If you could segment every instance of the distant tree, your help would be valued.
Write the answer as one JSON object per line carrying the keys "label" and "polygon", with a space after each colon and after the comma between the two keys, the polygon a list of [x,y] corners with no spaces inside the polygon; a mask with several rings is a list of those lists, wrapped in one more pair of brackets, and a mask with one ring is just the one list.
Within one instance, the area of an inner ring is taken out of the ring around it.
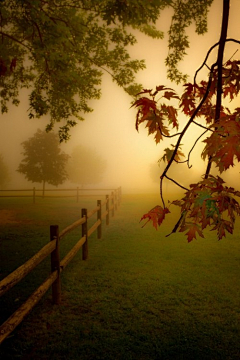
{"label": "distant tree", "polygon": [[10,178],[9,171],[7,164],[6,164],[2,155],[1,153],[0,155],[0,186],[1,188],[5,188],[7,184],[8,183]]}
{"label": "distant tree", "polygon": [[100,155],[94,150],[90,148],[81,145],[77,145],[73,150],[70,158],[68,162],[67,169],[69,179],[74,183],[80,184],[82,186],[90,184],[96,184],[102,181],[102,176],[106,169],[106,161],[102,159]]}
{"label": "distant tree", "polygon": [[159,182],[159,180],[161,173],[160,167],[158,166],[157,162],[156,162],[149,164],[149,175],[151,179],[154,183],[157,182]]}
{"label": "distant tree", "polygon": [[51,130],[54,124],[64,120],[64,125],[60,127],[59,134],[61,141],[69,138],[69,129],[76,124],[76,120],[83,120],[83,114],[92,111],[89,102],[93,99],[99,99],[101,92],[101,80],[104,72],[110,74],[113,80],[129,94],[134,95],[140,91],[140,87],[135,82],[135,74],[145,67],[144,61],[131,59],[128,48],[137,42],[136,36],[132,34],[130,29],[136,29],[154,38],[163,38],[163,32],[156,29],[155,24],[162,10],[170,6],[173,10],[172,24],[169,33],[169,47],[170,51],[166,60],[169,71],[169,77],[179,81],[183,75],[177,71],[177,65],[182,59],[188,46],[188,37],[185,30],[191,23],[195,23],[197,33],[203,33],[207,30],[206,23],[207,11],[213,0],[198,1],[194,0],[156,0],[152,1],[146,0],[131,1],[127,0],[54,0],[6,0],[0,2],[0,34],[1,38],[0,47],[0,104],[2,112],[7,112],[9,102],[19,105],[19,92],[23,88],[30,89],[29,104],[29,116],[39,118],[45,115],[50,115],[50,120],[46,130]]}
{"label": "distant tree", "polygon": [[24,149],[23,153],[24,157],[19,166],[17,171],[25,175],[26,179],[32,182],[43,183],[43,195],[44,197],[45,185],[47,183],[56,186],[63,183],[67,178],[67,173],[65,168],[69,157],[70,156],[61,151],[57,133],[47,133],[38,129],[34,136],[23,142],[22,145]]}

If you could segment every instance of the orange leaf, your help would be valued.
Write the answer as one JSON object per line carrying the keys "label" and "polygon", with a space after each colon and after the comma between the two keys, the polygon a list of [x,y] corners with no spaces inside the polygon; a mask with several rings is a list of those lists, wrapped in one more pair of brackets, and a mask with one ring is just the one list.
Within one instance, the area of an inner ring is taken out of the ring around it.
{"label": "orange leaf", "polygon": [[186,234],[188,238],[188,242],[190,242],[195,238],[196,240],[197,233],[203,238],[204,238],[203,234],[201,230],[197,224],[192,224],[189,229],[189,230]]}
{"label": "orange leaf", "polygon": [[143,227],[150,221],[152,221],[153,225],[156,229],[157,231],[157,226],[160,226],[163,221],[165,218],[165,214],[170,213],[169,209],[167,208],[162,208],[162,207],[158,205],[152,209],[147,213],[143,215],[140,221],[145,220],[143,219],[148,219],[146,223],[141,227]]}

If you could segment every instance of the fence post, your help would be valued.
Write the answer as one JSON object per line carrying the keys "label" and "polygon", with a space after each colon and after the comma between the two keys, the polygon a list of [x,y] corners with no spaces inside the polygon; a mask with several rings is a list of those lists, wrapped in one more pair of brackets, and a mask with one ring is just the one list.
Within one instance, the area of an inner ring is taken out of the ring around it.
{"label": "fence post", "polygon": [[114,199],[114,192],[111,192],[112,202],[112,217],[114,217],[115,202]]}
{"label": "fence post", "polygon": [[54,304],[60,304],[61,298],[61,292],[60,271],[60,265],[59,244],[59,229],[58,225],[51,225],[50,228],[50,241],[52,241],[56,239],[56,247],[52,253],[51,254],[51,272],[54,272],[56,269],[58,272],[58,276],[57,278],[52,285],[52,299]]}
{"label": "fence post", "polygon": [[85,221],[82,225],[82,237],[86,236],[86,240],[82,247],[82,260],[87,260],[88,258],[88,233],[87,216],[87,209],[83,208],[81,212],[81,217],[85,217]]}
{"label": "fence post", "polygon": [[119,187],[118,190],[118,204],[120,207],[121,199],[121,187]]}
{"label": "fence post", "polygon": [[109,218],[110,220],[109,211],[109,195],[106,195],[106,225],[109,225]]}
{"label": "fence post", "polygon": [[35,205],[35,186],[33,189],[33,202]]}
{"label": "fence post", "polygon": [[118,206],[117,192],[117,189],[114,190],[115,202],[115,210],[117,210]]}
{"label": "fence post", "polygon": [[97,212],[97,220],[100,220],[100,224],[97,229],[97,238],[100,239],[101,239],[102,235],[102,221],[101,216],[102,218],[101,214],[102,210],[101,212],[101,200],[97,200],[97,206],[99,206],[99,210]]}
{"label": "fence post", "polygon": [[77,204],[79,201],[79,187],[77,187]]}

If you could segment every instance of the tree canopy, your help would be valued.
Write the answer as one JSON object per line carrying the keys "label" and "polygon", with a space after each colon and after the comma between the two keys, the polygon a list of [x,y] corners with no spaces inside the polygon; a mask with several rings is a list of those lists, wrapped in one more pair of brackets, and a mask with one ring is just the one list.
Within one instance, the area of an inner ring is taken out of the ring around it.
{"label": "tree canopy", "polygon": [[33,137],[30,138],[22,143],[23,149],[23,155],[24,157],[20,163],[17,171],[25,175],[28,181],[35,182],[43,184],[43,194],[44,196],[45,183],[51,184],[56,186],[63,183],[67,178],[67,173],[65,168],[69,157],[70,156],[61,151],[60,145],[58,140],[58,136],[55,132],[47,133],[45,131],[37,130]]}
{"label": "tree canopy", "polygon": [[19,105],[19,92],[24,88],[29,89],[29,118],[47,116],[49,120],[46,130],[51,130],[56,123],[60,123],[59,133],[60,141],[69,139],[69,129],[77,124],[77,120],[83,120],[84,114],[92,111],[91,104],[91,99],[99,99],[101,92],[101,79],[104,71],[109,73],[115,82],[132,96],[140,91],[139,85],[135,83],[135,74],[145,66],[143,60],[131,59],[128,48],[136,43],[136,35],[131,34],[131,29],[136,29],[154,38],[163,38],[163,33],[156,29],[155,23],[159,18],[161,11],[168,7],[173,9],[172,23],[169,30],[169,53],[166,62],[170,79],[179,82],[186,77],[178,69],[178,64],[182,59],[189,44],[185,29],[193,22],[196,26],[196,32],[200,34],[207,30],[206,19],[207,11],[213,0],[187,0],[183,1],[175,0],[121,0],[106,0],[102,1],[94,0],[9,0],[0,2],[0,101],[2,114],[8,111],[9,102],[15,105]]}
{"label": "tree canopy", "polygon": [[[180,96],[171,88],[160,85],[153,90],[144,90],[139,94],[140,98],[135,101],[134,106],[138,109],[136,121],[137,131],[140,124],[144,122],[150,134],[154,134],[156,143],[162,142],[166,138],[177,138],[174,145],[170,148],[166,148],[161,159],[167,164],[160,177],[160,193],[163,206],[157,205],[141,218],[151,220],[156,228],[161,225],[166,215],[170,213],[170,205],[180,206],[181,214],[171,233],[178,231],[185,233],[189,242],[199,235],[204,238],[203,229],[208,228],[216,231],[219,239],[225,237],[227,232],[233,233],[236,217],[240,215],[240,206],[237,200],[240,195],[240,191],[226,185],[223,179],[219,176],[240,161],[240,107],[231,110],[228,106],[231,101],[239,96],[240,86],[240,61],[231,58],[224,63],[223,56],[226,42],[234,42],[240,44],[240,39],[228,39],[227,34],[230,4],[230,0],[223,0],[223,11],[220,40],[210,48],[200,68],[196,70],[194,80],[183,85],[184,91]],[[179,166],[185,164],[190,168],[192,165],[190,159],[196,145],[201,139],[205,145],[201,155],[202,159],[206,161],[206,170],[199,182],[188,185],[183,185],[176,175],[174,179],[169,176],[169,170],[176,161]],[[165,180],[171,181],[179,187],[185,190],[183,198],[172,202],[166,206],[162,185]],[[182,150],[182,144],[185,136],[191,127],[197,127],[203,131],[197,138],[193,139],[192,146],[186,157]],[[204,66],[208,66],[209,72],[208,79],[197,82],[197,75]],[[213,64],[208,64],[209,55],[216,46],[218,48],[217,57]],[[179,113],[184,114],[187,118],[185,125],[181,127],[179,120]],[[216,169],[219,175],[215,174]]]}
{"label": "tree canopy", "polygon": [[68,176],[69,180],[82,186],[99,183],[102,181],[102,177],[106,169],[106,161],[93,149],[81,145],[77,145],[73,150],[70,157],[67,167]]}

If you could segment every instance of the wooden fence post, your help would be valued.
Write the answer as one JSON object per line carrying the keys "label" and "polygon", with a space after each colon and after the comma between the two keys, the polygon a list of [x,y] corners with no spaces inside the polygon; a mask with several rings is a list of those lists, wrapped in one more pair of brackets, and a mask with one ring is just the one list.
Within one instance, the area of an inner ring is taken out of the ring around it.
{"label": "wooden fence post", "polygon": [[102,213],[101,208],[101,200],[97,200],[97,206],[99,206],[99,210],[97,212],[97,220],[100,220],[100,224],[97,229],[97,238],[100,239],[101,239],[102,235],[102,221],[101,216],[102,218],[101,213]]}
{"label": "wooden fence post", "polygon": [[33,189],[33,202],[35,205],[35,186]]}
{"label": "wooden fence post", "polygon": [[114,190],[115,202],[115,210],[117,210],[118,206],[118,202],[117,193],[117,189]]}
{"label": "wooden fence post", "polygon": [[85,217],[85,221],[86,220],[82,225],[82,237],[86,236],[86,240],[82,247],[82,260],[87,260],[88,258],[88,233],[87,216],[87,209],[83,208],[81,212],[81,217]]}
{"label": "wooden fence post", "polygon": [[58,225],[51,225],[50,228],[50,241],[52,241],[56,239],[56,245],[55,249],[51,254],[51,272],[54,272],[56,269],[58,272],[58,276],[57,278],[52,285],[52,299],[54,304],[60,304],[61,298],[61,292],[60,271],[60,265],[59,244],[59,229]]}
{"label": "wooden fence post", "polygon": [[109,195],[106,195],[106,225],[109,225],[109,218],[110,220],[109,211]]}
{"label": "wooden fence post", "polygon": [[114,217],[115,202],[114,199],[114,192],[111,192],[112,202],[112,217]]}
{"label": "wooden fence post", "polygon": [[121,200],[121,187],[119,187],[118,190],[118,206],[120,206]]}

